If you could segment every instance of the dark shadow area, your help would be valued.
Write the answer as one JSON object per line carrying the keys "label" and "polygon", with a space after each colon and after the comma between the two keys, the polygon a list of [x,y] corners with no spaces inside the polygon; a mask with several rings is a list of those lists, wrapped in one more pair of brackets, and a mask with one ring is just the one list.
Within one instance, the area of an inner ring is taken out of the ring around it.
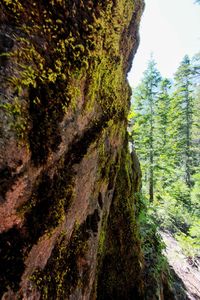
{"label": "dark shadow area", "polygon": [[[170,273],[172,277],[173,282],[172,283],[172,287],[174,291],[175,296],[176,294],[176,299],[179,300],[190,300],[186,292],[187,289],[184,283],[180,277],[177,274],[174,269],[170,266]],[[195,298],[198,299],[200,298]]]}

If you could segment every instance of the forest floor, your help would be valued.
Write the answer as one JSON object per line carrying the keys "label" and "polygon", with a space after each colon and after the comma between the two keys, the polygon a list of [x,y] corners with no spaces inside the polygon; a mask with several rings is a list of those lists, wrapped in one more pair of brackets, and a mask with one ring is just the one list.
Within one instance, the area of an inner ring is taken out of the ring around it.
{"label": "forest floor", "polygon": [[[178,296],[178,300],[200,300],[200,259],[196,259],[194,262],[192,259],[188,258],[184,255],[182,250],[178,243],[174,238],[169,232],[161,232],[162,239],[166,245],[166,249],[164,253],[167,258],[176,282],[175,284],[176,286],[175,288],[179,290],[182,289],[180,293],[180,297]],[[183,291],[185,295],[183,299]]]}

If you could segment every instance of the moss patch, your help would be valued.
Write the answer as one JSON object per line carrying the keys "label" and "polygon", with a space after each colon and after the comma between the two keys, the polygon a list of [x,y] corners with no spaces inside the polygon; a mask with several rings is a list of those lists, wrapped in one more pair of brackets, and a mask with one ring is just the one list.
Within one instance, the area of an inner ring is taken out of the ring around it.
{"label": "moss patch", "polygon": [[[30,243],[33,244],[37,242],[38,238],[48,231],[49,232],[60,224],[72,203],[74,195],[74,179],[76,174],[73,169],[74,164],[79,164],[86,153],[87,153],[88,149],[92,142],[96,141],[97,137],[101,135],[102,130],[107,126],[106,117],[104,117],[100,120],[95,122],[94,125],[84,132],[83,136],[78,139],[73,141],[69,150],[60,160],[57,164],[57,168],[53,177],[51,179],[45,171],[38,179],[35,185],[30,201],[26,203],[18,209],[19,213],[24,214],[25,220],[25,226],[28,230],[30,238]],[[88,217],[88,221],[93,228],[92,230],[96,231],[95,223],[98,218],[98,215],[92,219]]]}
{"label": "moss patch", "polygon": [[132,1],[116,1],[112,3],[108,1],[76,1],[72,3],[71,0],[60,1],[52,0],[48,4],[44,2],[18,0],[12,1],[2,0],[2,10],[9,23],[18,28],[19,35],[17,41],[17,47],[11,54],[12,59],[14,60],[19,71],[18,75],[8,79],[14,90],[19,94],[25,89],[29,91],[29,108],[30,118],[18,118],[18,136],[23,139],[29,138],[27,142],[30,146],[34,163],[39,164],[45,163],[50,152],[56,150],[61,141],[59,126],[68,106],[76,107],[77,94],[81,93],[79,88],[73,90],[70,79],[80,80],[81,76],[86,78],[85,95],[87,108],[94,109],[94,106],[102,111],[101,113],[110,117],[115,115],[116,120],[125,117],[128,111],[128,101],[121,96],[127,95],[127,85],[123,69],[123,57],[119,49],[121,35],[124,28],[128,28],[134,6]]}
{"label": "moss patch", "polygon": [[64,233],[60,236],[49,260],[44,270],[36,270],[31,277],[31,279],[40,291],[41,293],[41,299],[68,299],[69,296],[77,286],[81,289],[84,289],[85,285],[87,285],[88,277],[88,266],[86,262],[82,267],[80,271],[79,261],[84,259],[84,257],[88,249],[88,241],[92,233],[91,230],[95,233],[97,229],[97,225],[99,221],[99,214],[97,210],[95,210],[94,213],[88,216],[85,222],[84,222],[79,226],[75,226],[71,237],[69,242],[67,241]]}
{"label": "moss patch", "polygon": [[[106,149],[106,141],[101,148],[102,136],[107,130],[108,144],[116,138],[124,138],[125,127],[129,104],[129,91],[125,76],[124,54],[121,45],[122,35],[127,39],[135,1],[129,0],[112,1],[64,0],[35,1],[27,0],[2,0],[1,4],[3,20],[11,29],[15,45],[9,55],[10,65],[15,71],[5,84],[17,97],[17,106],[14,102],[5,106],[7,115],[11,115],[10,110],[12,110],[12,118],[19,121],[19,136],[26,140],[31,152],[33,166],[43,165],[44,170],[35,183],[30,200],[18,210],[24,218],[23,232],[27,233],[22,240],[20,230],[15,229],[17,240],[10,244],[8,253],[19,266],[14,273],[16,277],[3,277],[3,290],[8,283],[15,290],[23,271],[24,253],[31,249],[41,236],[59,226],[66,216],[74,197],[75,165],[80,163],[92,143],[99,147],[99,177],[107,182],[110,196],[115,186],[115,181],[119,166],[114,151],[120,156],[120,150]],[[128,260],[137,260],[130,271],[131,276],[139,270],[137,256],[132,250],[137,248],[133,240],[134,232],[136,232],[131,201],[131,177],[129,167],[121,167],[114,201],[112,206],[113,212],[110,216],[108,230],[102,230],[99,247],[104,254],[99,274],[98,293],[103,288],[102,299],[115,299],[114,286],[118,286],[117,291],[127,297],[135,287],[126,276],[123,267],[129,269]],[[80,273],[80,261],[84,261],[90,237],[94,237],[99,231],[99,211],[95,210],[80,226],[76,226],[69,242],[64,232],[60,237],[44,270],[37,270],[32,278],[40,291],[42,299],[67,299],[77,286],[81,289],[88,285],[89,266],[83,265]],[[76,127],[76,118],[83,114],[83,125],[91,116],[95,117],[82,132],[78,132],[67,151],[49,171],[46,164],[50,155],[57,151],[62,138],[59,128],[67,112]],[[19,105],[24,97],[27,116],[23,115],[23,106]],[[126,49],[129,53],[133,44],[130,39],[126,44]],[[98,201],[100,209],[104,209],[102,198],[99,193]],[[13,236],[8,234],[5,245]],[[10,176],[12,170],[8,169],[6,175]],[[121,280],[116,272],[122,272]],[[126,190],[122,189],[123,184],[128,186]],[[13,254],[16,246],[17,257]],[[127,254],[127,260],[121,257]],[[15,100],[12,96],[8,101]],[[8,256],[4,261],[10,261]],[[122,282],[126,283],[122,289]]]}
{"label": "moss patch", "polygon": [[111,212],[108,218],[108,222],[106,232],[106,237],[103,233],[104,247],[99,247],[104,250],[100,264],[100,269],[98,277],[97,292],[97,299],[105,300],[114,299],[137,299],[143,299],[141,293],[141,269],[140,262],[142,259],[137,224],[135,218],[135,210],[132,186],[128,183],[131,179],[130,177],[132,173],[130,169],[131,161],[129,156],[126,152],[126,148],[125,146],[122,155],[120,169],[117,178],[113,202],[111,208]]}

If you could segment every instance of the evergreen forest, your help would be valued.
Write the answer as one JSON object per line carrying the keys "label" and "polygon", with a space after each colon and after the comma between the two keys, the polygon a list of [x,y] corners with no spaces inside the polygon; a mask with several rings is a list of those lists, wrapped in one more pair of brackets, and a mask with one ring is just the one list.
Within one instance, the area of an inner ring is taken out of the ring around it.
{"label": "evergreen forest", "polygon": [[142,191],[139,196],[141,205],[147,209],[143,209],[140,217],[141,223],[145,224],[148,236],[151,231],[161,231],[170,232],[179,244],[185,255],[194,262],[200,255],[200,87],[199,83],[200,73],[200,54],[196,54],[192,59],[187,54],[183,59],[174,75],[173,79],[162,78],[155,61],[151,56],[144,74],[143,78],[137,87],[133,89],[132,106],[131,112],[129,116],[129,125],[130,147],[136,151],[141,165],[142,173]]}

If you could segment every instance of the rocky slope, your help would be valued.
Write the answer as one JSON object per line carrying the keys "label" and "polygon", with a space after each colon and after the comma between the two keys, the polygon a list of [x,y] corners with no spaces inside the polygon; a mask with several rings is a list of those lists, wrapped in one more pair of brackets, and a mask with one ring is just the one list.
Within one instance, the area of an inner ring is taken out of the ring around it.
{"label": "rocky slope", "polygon": [[137,201],[135,196],[140,186],[140,174],[139,165],[134,154],[129,154],[126,126],[130,100],[130,91],[126,77],[138,45],[138,28],[144,4],[141,0],[79,0],[51,0],[47,1],[13,0],[1,0],[0,17],[0,202],[0,298],[8,299],[144,299],[144,285],[141,272],[143,263],[137,226]]}
{"label": "rocky slope", "polygon": [[161,232],[162,238],[166,245],[165,254],[167,258],[173,273],[172,274],[176,276],[174,287],[178,299],[183,300],[200,300],[200,259],[192,260],[194,259],[185,256],[179,244],[175,239],[170,232]]}

